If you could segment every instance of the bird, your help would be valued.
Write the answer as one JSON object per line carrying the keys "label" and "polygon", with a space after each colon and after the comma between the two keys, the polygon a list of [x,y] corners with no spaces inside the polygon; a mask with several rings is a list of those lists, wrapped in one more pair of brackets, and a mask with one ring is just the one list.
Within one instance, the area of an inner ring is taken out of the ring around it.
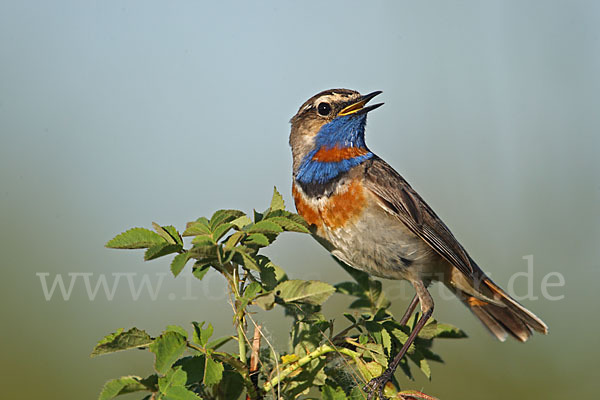
{"label": "bird", "polygon": [[365,140],[367,114],[384,104],[367,105],[370,101],[383,92],[377,91],[364,95],[350,89],[331,89],[320,92],[308,99],[291,119],[291,130],[289,138],[293,161],[292,193],[297,212],[305,219],[313,235],[333,256],[349,266],[380,278],[407,280],[412,284],[416,293],[399,323],[405,324],[420,302],[421,316],[408,338],[382,375],[369,381],[365,387],[369,400],[376,396],[384,400],[383,389],[390,380],[409,347],[433,313],[434,302],[427,288],[432,282],[441,282],[453,292],[498,340],[503,341],[510,336],[524,343],[534,332],[548,334],[548,327],[542,320],[511,297],[486,275],[433,210],[399,173],[367,147]]}

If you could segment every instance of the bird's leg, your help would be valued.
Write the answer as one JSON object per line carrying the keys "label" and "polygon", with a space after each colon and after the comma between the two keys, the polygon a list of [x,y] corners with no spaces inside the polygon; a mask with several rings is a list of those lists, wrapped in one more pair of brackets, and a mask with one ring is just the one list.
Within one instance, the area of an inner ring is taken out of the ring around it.
{"label": "bird's leg", "polygon": [[[415,288],[417,301],[414,298],[408,308],[414,308],[420,300],[422,315],[418,322],[401,349],[396,355],[384,373],[380,376],[368,382],[364,389],[368,394],[367,400],[372,400],[376,393],[380,400],[385,400],[383,392],[386,384],[391,380],[394,373],[402,359],[420,331],[424,326],[433,313],[434,305],[433,300],[426,288],[423,282],[419,281],[411,282]],[[408,319],[407,314],[401,319]]]}
{"label": "bird's leg", "polygon": [[413,313],[416,307],[419,302],[419,298],[418,294],[415,294],[405,313],[399,322],[400,325],[405,325],[410,317]]}

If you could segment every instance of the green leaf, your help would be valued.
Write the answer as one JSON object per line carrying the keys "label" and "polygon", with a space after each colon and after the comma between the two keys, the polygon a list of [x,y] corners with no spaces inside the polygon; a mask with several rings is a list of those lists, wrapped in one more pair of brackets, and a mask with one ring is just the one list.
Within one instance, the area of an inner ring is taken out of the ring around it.
{"label": "green leaf", "polygon": [[277,224],[268,220],[260,221],[249,227],[247,231],[250,233],[258,233],[277,234],[283,232],[282,228]]}
{"label": "green leaf", "polygon": [[426,359],[422,353],[415,347],[411,346],[410,351],[407,352],[407,356],[416,364],[428,379],[431,379],[431,370],[429,365]]}
{"label": "green leaf", "polygon": [[215,212],[212,216],[210,220],[210,228],[214,231],[219,225],[230,222],[246,214],[242,211],[236,210],[232,210],[226,209],[224,210],[219,210]]}
{"label": "green leaf", "polygon": [[270,211],[279,210],[284,210],[285,206],[284,201],[282,195],[278,192],[276,187],[274,187],[273,195],[270,206]]}
{"label": "green leaf", "polygon": [[202,217],[197,220],[198,221],[190,222],[186,225],[186,230],[184,231],[183,236],[209,235],[212,232],[208,224],[208,220]]}
{"label": "green leaf", "polygon": [[268,221],[276,223],[285,231],[305,233],[311,233],[306,224],[302,224],[295,221],[291,219],[284,217],[270,217],[266,220]]}
{"label": "green leaf", "polygon": [[255,245],[260,247],[264,247],[269,245],[269,239],[264,234],[260,233],[253,233],[249,235],[248,235],[244,242],[245,245]]}
{"label": "green leaf", "polygon": [[169,369],[164,377],[159,378],[158,383],[159,391],[164,394],[168,389],[174,386],[184,386],[187,381],[187,374],[180,366],[172,369]]}
{"label": "green leaf", "polygon": [[365,290],[360,285],[355,282],[342,282],[335,285],[336,292],[347,295],[358,296],[358,297],[366,295]]}
{"label": "green leaf", "polygon": [[194,356],[189,356],[181,358],[174,363],[173,369],[180,367],[186,374],[187,378],[186,385],[203,381],[204,373],[204,368],[205,364],[204,355],[196,355]]}
{"label": "green leaf", "polygon": [[200,323],[196,322],[192,322],[194,329],[194,334],[193,338],[194,342],[198,344],[202,347],[205,347],[209,339],[212,335],[214,330],[212,324],[209,323],[205,329],[204,326],[205,322]]}
{"label": "green leaf", "polygon": [[367,400],[367,396],[361,388],[360,386],[355,386],[351,391],[349,396],[348,399],[351,400]]}
{"label": "green leaf", "polygon": [[271,310],[274,306],[275,300],[275,296],[272,292],[268,292],[257,297],[253,300],[253,304],[254,304],[260,307],[265,310]]}
{"label": "green leaf", "polygon": [[251,282],[245,289],[243,294],[243,298],[250,300],[252,300],[257,294],[261,292],[262,288],[260,284],[257,282]]}
{"label": "green leaf", "polygon": [[124,333],[124,329],[120,329],[116,332],[109,335],[100,340],[91,353],[91,357],[123,350],[148,346],[153,342],[152,338],[145,332],[134,327]]}
{"label": "green leaf", "polygon": [[466,333],[460,329],[449,324],[445,324],[439,323],[434,320],[430,320],[430,322],[424,326],[422,330],[419,333],[418,337],[425,339],[442,338],[463,338],[467,337]]}
{"label": "green leaf", "polygon": [[154,353],[156,357],[155,360],[155,367],[156,371],[162,374],[165,374],[175,361],[184,353],[187,344],[186,337],[177,332],[171,331],[166,331],[150,345],[150,351]]}
{"label": "green leaf", "polygon": [[192,239],[192,244],[194,244],[200,247],[201,246],[213,246],[217,243],[213,239],[211,235],[200,234],[202,235],[198,235]]}
{"label": "green leaf", "polygon": [[178,244],[183,246],[183,242],[180,236],[175,227],[171,226],[161,226],[153,221],[152,223],[153,227],[158,234],[165,239],[168,243],[173,244]]}
{"label": "green leaf", "polygon": [[174,278],[178,276],[185,266],[185,265],[189,259],[190,258],[188,252],[183,252],[185,253],[178,254],[175,256],[171,263],[170,269],[174,276]]}
{"label": "green leaf", "polygon": [[220,394],[220,399],[228,400],[231,399],[239,399],[245,387],[244,386],[245,381],[240,374],[234,371],[227,365],[225,365],[225,369],[223,373],[223,377],[220,383],[216,392]]}
{"label": "green leaf", "polygon": [[391,355],[391,344],[392,344],[390,335],[386,329],[383,329],[381,332],[383,346],[387,352],[388,355]]}
{"label": "green leaf", "polygon": [[260,272],[260,268],[257,262],[253,257],[249,255],[241,248],[243,246],[237,246],[239,247],[235,249],[235,254],[238,256],[236,261],[237,263],[242,265],[246,268],[250,270],[254,270]]}
{"label": "green leaf", "polygon": [[320,281],[288,280],[277,285],[275,289],[275,294],[285,302],[298,302],[307,303],[315,305],[320,305],[335,292],[335,288],[331,285]]}
{"label": "green leaf", "polygon": [[144,256],[145,261],[152,260],[163,256],[181,251],[182,249],[181,245],[177,244],[172,244],[164,243],[160,244],[154,245],[148,248],[145,253]]}
{"label": "green leaf", "polygon": [[198,262],[196,262],[192,270],[192,273],[197,279],[202,280],[210,268],[210,264],[205,264]]}
{"label": "green leaf", "polygon": [[208,357],[206,357],[205,371],[204,380],[204,385],[212,385],[220,382],[222,378],[224,368],[222,363],[215,361]]}
{"label": "green leaf", "polygon": [[263,255],[257,255],[256,258],[257,259],[260,272],[260,278],[264,288],[268,290],[275,289],[276,285],[285,280],[287,280],[287,276],[284,270],[280,267],[272,263],[269,258]]}
{"label": "green leaf", "polygon": [[199,396],[194,393],[186,388],[181,386],[176,386],[168,389],[167,391],[161,399],[168,400],[203,400]]}
{"label": "green leaf", "polygon": [[326,385],[322,387],[322,399],[325,400],[346,400],[347,398],[345,393],[343,389],[340,387],[335,388],[335,389],[328,385]]}
{"label": "green leaf", "polygon": [[217,255],[217,246],[213,244],[205,244],[201,245],[199,244],[193,246],[188,252],[191,258],[195,258],[200,260],[209,259],[215,259]]}
{"label": "green leaf", "polygon": [[116,236],[104,245],[109,248],[122,249],[132,249],[147,248],[154,245],[166,243],[165,239],[156,233],[144,228],[133,228]]}
{"label": "green leaf", "polygon": [[230,223],[225,223],[216,227],[212,234],[212,237],[215,242],[217,242],[230,230],[234,227],[234,225]]}
{"label": "green leaf", "polygon": [[141,391],[146,391],[150,389],[142,383],[142,378],[135,376],[125,376],[120,378],[111,380],[106,383],[103,388],[99,396],[98,400],[108,400],[113,398],[119,395]]}
{"label": "green leaf", "polygon": [[230,222],[239,229],[241,229],[250,224],[252,224],[252,220],[247,216],[245,215],[243,215],[239,217]]}
{"label": "green leaf", "polygon": [[165,331],[169,331],[176,332],[183,336],[183,337],[187,338],[188,334],[188,332],[182,327],[178,325],[168,325],[165,330]]}

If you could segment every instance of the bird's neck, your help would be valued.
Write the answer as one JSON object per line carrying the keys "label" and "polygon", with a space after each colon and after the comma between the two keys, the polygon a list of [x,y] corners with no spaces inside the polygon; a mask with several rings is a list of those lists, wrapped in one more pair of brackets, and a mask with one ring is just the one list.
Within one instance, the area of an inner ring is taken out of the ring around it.
{"label": "bird's neck", "polygon": [[354,167],[373,157],[373,153],[367,148],[364,139],[364,134],[366,119],[366,115],[355,117],[340,117],[323,126],[315,138],[315,147],[303,159],[295,173],[296,181],[302,184],[325,184],[339,177]]}

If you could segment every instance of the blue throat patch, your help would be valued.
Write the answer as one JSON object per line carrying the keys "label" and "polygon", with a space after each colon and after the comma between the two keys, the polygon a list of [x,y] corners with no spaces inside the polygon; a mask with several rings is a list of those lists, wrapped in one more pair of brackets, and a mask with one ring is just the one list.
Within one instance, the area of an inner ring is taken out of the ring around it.
{"label": "blue throat patch", "polygon": [[[366,114],[357,116],[351,115],[339,117],[322,126],[315,139],[315,149],[305,156],[296,174],[296,180],[302,183],[316,183],[323,184],[367,160],[373,157],[373,153],[369,151],[366,146],[364,137],[366,122]],[[326,150],[336,148],[342,149],[349,148],[365,149],[366,153],[353,157],[331,162],[317,161],[313,159],[319,150],[325,149]]]}

